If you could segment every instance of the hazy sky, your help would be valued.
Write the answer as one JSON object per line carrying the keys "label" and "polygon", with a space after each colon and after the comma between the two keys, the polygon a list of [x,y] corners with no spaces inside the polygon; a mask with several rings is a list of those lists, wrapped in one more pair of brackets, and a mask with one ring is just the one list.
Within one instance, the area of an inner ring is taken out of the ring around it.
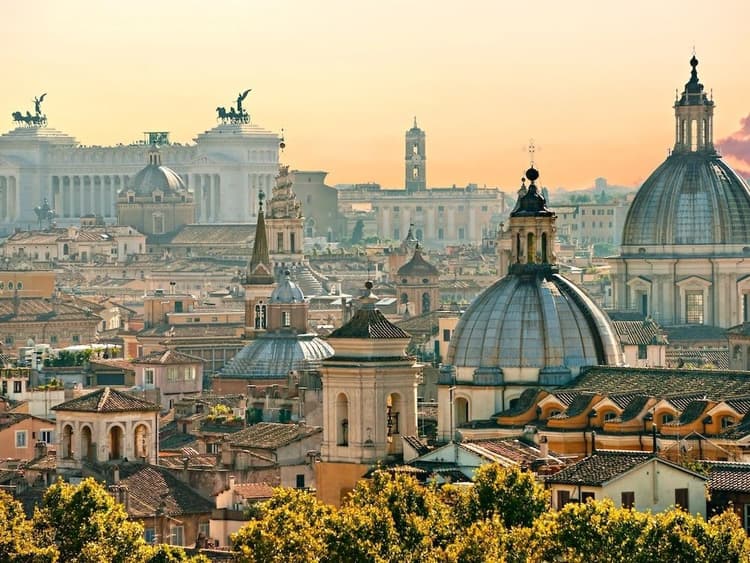
{"label": "hazy sky", "polygon": [[[540,149],[536,158],[545,186],[589,187],[596,176],[606,176],[611,183],[639,184],[662,159],[673,144],[673,100],[689,77],[691,49],[696,46],[701,81],[713,91],[716,103],[715,140],[734,135],[750,112],[750,1],[544,1],[445,1],[199,0],[0,1],[1,58],[0,131],[12,129],[11,112],[33,110],[32,97],[48,92],[43,108],[52,126],[75,136],[83,144],[111,144],[141,139],[143,130],[169,130],[173,141],[187,142],[216,124],[216,106],[232,106],[239,90],[253,89],[245,103],[255,123],[273,131],[286,130],[287,149],[281,159],[294,168],[327,169],[330,183],[375,181],[389,187],[403,186],[403,136],[415,115],[427,134],[428,184],[438,186],[475,182],[515,190],[529,157],[523,148],[532,137]],[[750,155],[750,137],[739,132],[725,150]],[[732,161],[749,170],[750,162]]]}

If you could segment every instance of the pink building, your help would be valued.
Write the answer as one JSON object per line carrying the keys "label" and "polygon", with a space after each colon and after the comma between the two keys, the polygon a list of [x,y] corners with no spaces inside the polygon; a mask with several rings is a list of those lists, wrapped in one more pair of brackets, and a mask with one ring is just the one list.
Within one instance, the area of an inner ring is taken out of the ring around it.
{"label": "pink building", "polygon": [[135,368],[135,385],[145,391],[156,402],[165,410],[172,408],[175,402],[184,397],[199,396],[202,390],[203,370],[203,361],[199,358],[168,349],[154,352],[146,356],[132,361]]}

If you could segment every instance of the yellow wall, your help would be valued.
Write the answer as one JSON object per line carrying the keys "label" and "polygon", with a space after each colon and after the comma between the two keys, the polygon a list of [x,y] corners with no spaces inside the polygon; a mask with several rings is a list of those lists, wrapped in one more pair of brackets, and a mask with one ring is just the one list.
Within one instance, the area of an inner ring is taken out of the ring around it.
{"label": "yellow wall", "polygon": [[370,468],[370,466],[362,464],[344,463],[320,462],[315,465],[316,471],[317,496],[319,500],[337,507],[341,505],[346,496],[354,489],[357,483]]}

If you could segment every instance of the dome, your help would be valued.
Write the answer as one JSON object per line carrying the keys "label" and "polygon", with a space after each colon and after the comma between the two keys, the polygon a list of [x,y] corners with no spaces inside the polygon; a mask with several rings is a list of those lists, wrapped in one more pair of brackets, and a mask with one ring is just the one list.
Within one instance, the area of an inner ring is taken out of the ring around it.
{"label": "dome", "polygon": [[138,195],[145,195],[149,196],[156,191],[160,191],[166,194],[170,194],[187,190],[184,181],[172,169],[161,164],[160,154],[157,148],[152,148],[149,152],[149,163],[145,168],[141,169],[131,181],[128,189],[133,191]]}
{"label": "dome", "polygon": [[333,350],[329,344],[312,334],[299,335],[265,334],[244,347],[237,354],[221,371],[221,377],[264,378],[286,378],[291,370],[301,372],[318,370],[323,359],[333,356]]}
{"label": "dome", "polygon": [[270,303],[300,303],[304,302],[304,294],[297,284],[290,280],[290,272],[286,270],[284,278],[274,290],[270,297]]}
{"label": "dome", "polygon": [[477,297],[460,319],[450,342],[447,363],[457,368],[466,367],[488,370],[508,368],[537,368],[541,370],[539,383],[545,384],[544,372],[575,374],[579,367],[593,365],[616,365],[621,363],[620,346],[609,319],[581,289],[557,273],[551,273],[545,277],[530,275],[508,275],[494,284]]}
{"label": "dome", "polygon": [[697,151],[693,152],[674,152],[651,175],[643,184],[632,203],[624,225],[622,246],[725,244],[740,244],[747,245],[750,240],[750,190],[744,180],[713,151]]}
{"label": "dome", "polygon": [[422,255],[420,248],[418,245],[415,249],[412,259],[398,269],[397,274],[399,276],[439,276],[439,271],[435,266],[426,261]]}

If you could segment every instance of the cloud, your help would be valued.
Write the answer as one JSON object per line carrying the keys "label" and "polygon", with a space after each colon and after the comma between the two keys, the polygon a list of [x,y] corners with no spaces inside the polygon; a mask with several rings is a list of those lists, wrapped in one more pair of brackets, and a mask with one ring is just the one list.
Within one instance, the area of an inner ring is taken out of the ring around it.
{"label": "cloud", "polygon": [[[723,155],[745,164],[750,165],[750,113],[740,121],[741,126],[740,129],[726,137],[717,141],[716,145],[720,150]],[[747,172],[743,170],[737,170],[747,176]]]}

